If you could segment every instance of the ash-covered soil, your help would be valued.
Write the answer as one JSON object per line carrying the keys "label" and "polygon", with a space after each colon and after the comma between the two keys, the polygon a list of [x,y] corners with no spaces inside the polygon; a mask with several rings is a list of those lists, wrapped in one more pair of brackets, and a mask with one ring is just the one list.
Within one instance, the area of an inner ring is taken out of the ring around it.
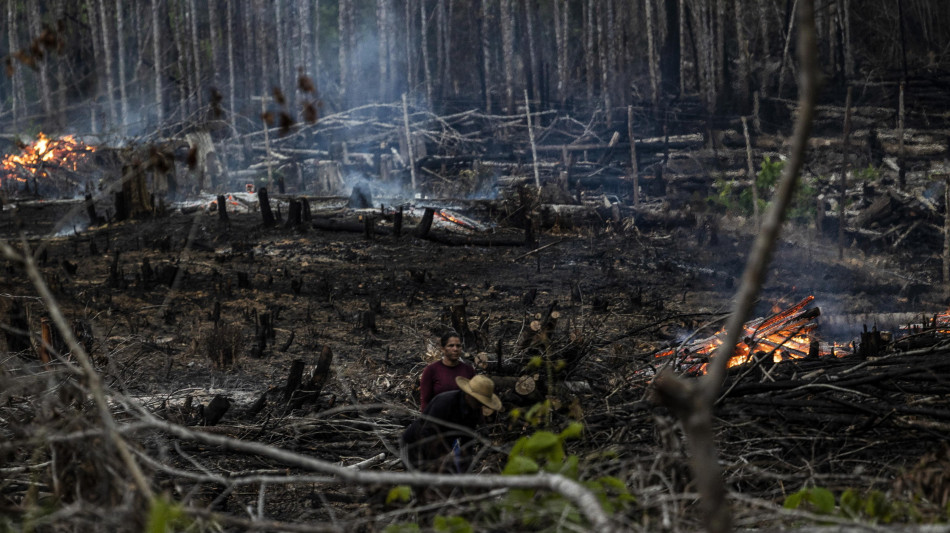
{"label": "ash-covered soil", "polygon": [[[549,389],[556,400],[549,421],[555,426],[581,419],[589,433],[568,450],[586,457],[609,449],[617,459],[607,464],[586,461],[587,467],[625,479],[649,515],[693,508],[687,501],[650,500],[650,494],[691,490],[685,453],[674,418],[649,400],[654,352],[697,333],[715,331],[728,311],[754,237],[746,221],[719,219],[716,224],[639,230],[636,212],[624,210],[630,224],[544,231],[538,248],[518,246],[451,246],[417,238],[409,230],[400,237],[299,228],[263,227],[259,214],[231,214],[229,224],[204,211],[96,227],[51,238],[26,239],[57,301],[86,344],[111,388],[142,400],[148,409],[189,426],[203,423],[203,410],[216,394],[228,398],[231,406],[217,425],[223,434],[267,443],[346,465],[384,453],[386,457],[371,468],[401,470],[395,455],[396,439],[418,405],[414,388],[423,366],[435,358],[437,337],[444,329],[458,327],[459,306],[464,306],[467,358],[485,360],[484,371],[497,376],[532,375],[530,360],[541,352],[529,342],[533,322],[555,308],[560,316],[545,348],[551,359],[567,361]],[[791,227],[779,245],[755,316],[761,316],[811,295],[833,327],[817,330],[823,341],[847,344],[859,337],[863,325],[854,317],[912,312],[928,315],[944,310],[943,296],[923,283],[940,272],[933,259],[899,260],[849,247],[841,260],[836,245],[808,228]],[[886,476],[913,462],[928,448],[922,441],[878,457],[879,465],[863,474],[845,459],[833,460],[794,440],[801,428],[791,421],[774,442],[735,451],[745,431],[742,420],[725,420],[721,433],[732,465],[749,457],[758,469],[770,470],[770,462],[783,458],[774,474],[792,485],[784,489],[744,467],[732,471],[730,481],[752,496],[776,502],[810,478],[796,462],[811,463],[827,486],[887,484]],[[310,482],[271,485],[265,513],[272,519],[335,521],[375,530],[404,517],[389,515],[373,490]],[[165,438],[144,439],[143,452],[168,465],[194,470],[195,464],[232,473],[283,470],[279,463]],[[175,497],[236,515],[259,501],[258,486],[225,491],[214,483],[178,479],[154,466],[148,467]],[[289,409],[280,395],[294,360],[302,360],[307,374],[325,346],[333,352],[330,378],[317,400]],[[497,447],[480,462],[481,471],[498,472],[508,445],[537,428],[501,415],[485,431]],[[6,262],[0,293],[22,296],[35,294],[21,268]],[[16,224],[9,204],[2,215],[11,244],[34,223],[21,213]],[[47,311],[39,300],[25,299],[26,319],[35,333]],[[39,373],[40,366],[31,352],[15,355],[16,366]],[[499,390],[507,409],[531,407],[510,390]],[[22,401],[30,390],[7,391],[8,402]],[[274,335],[261,337],[262,317],[268,317]],[[887,443],[874,440],[865,448],[888,449]],[[223,350],[234,359],[219,365]]]}

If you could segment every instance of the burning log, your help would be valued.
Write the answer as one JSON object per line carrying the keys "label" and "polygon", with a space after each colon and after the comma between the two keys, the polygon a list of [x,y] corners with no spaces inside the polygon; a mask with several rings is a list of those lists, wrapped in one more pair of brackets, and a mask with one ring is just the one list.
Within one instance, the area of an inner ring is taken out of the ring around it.
{"label": "burning log", "polygon": [[[737,345],[727,366],[734,367],[750,362],[757,353],[771,354],[772,362],[776,363],[792,359],[801,359],[824,355],[831,355],[833,351],[822,352],[819,345],[818,350],[813,344],[817,341],[809,335],[818,327],[813,320],[820,315],[820,308],[804,309],[814,300],[814,296],[808,296],[796,304],[768,316],[749,321],[743,327],[742,342]],[[725,332],[720,331],[709,337],[689,342],[677,347],[655,353],[656,358],[674,357],[677,365],[688,373],[704,373],[708,358],[712,356],[722,343]],[[843,349],[837,355],[844,355]]]}

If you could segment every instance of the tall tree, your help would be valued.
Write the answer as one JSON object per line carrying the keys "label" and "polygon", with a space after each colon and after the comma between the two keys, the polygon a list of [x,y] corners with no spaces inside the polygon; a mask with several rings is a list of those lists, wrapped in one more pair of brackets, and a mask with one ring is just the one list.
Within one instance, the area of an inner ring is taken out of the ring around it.
{"label": "tall tree", "polygon": [[433,86],[430,66],[428,36],[428,17],[426,9],[426,0],[419,0],[420,29],[419,33],[421,53],[421,60],[425,90],[425,100],[427,105],[432,105],[433,90]]}
{"label": "tall tree", "polygon": [[194,99],[196,109],[202,108],[202,97],[201,93],[202,79],[202,73],[200,55],[200,44],[198,30],[198,13],[195,0],[187,0],[187,19],[189,23],[192,58],[192,66],[193,80],[191,97]]}
{"label": "tall tree", "polygon": [[567,74],[567,53],[568,31],[568,11],[567,0],[555,0],[553,8],[553,22],[555,37],[556,76],[557,76],[556,91],[557,99],[563,107],[566,98]]}
{"label": "tall tree", "polygon": [[126,84],[126,53],[125,42],[127,37],[125,31],[125,18],[122,8],[123,0],[115,0],[115,7],[117,42],[117,58],[120,104],[120,119],[119,130],[120,134],[125,135],[127,130],[129,114],[129,105]]}
{"label": "tall tree", "polygon": [[378,52],[379,84],[379,99],[384,102],[391,100],[394,95],[392,91],[392,81],[389,74],[394,70],[392,66],[394,49],[395,30],[392,0],[377,0],[377,10]]}
{"label": "tall tree", "polygon": [[98,0],[99,12],[98,20],[100,24],[101,38],[103,54],[103,64],[105,72],[106,86],[106,99],[110,121],[110,127],[116,127],[118,123],[114,102],[115,90],[113,75],[112,41],[110,35],[108,22],[110,19],[104,0]]}
{"label": "tall tree", "polygon": [[508,114],[516,114],[515,103],[515,66],[514,29],[512,7],[512,0],[500,0],[500,4],[501,12],[500,16],[502,39],[502,59],[504,72],[505,88],[505,109]]}
{"label": "tall tree", "polygon": [[[14,65],[11,74],[11,98],[13,122],[15,128],[19,128],[20,122],[25,116],[27,112],[25,90],[23,79],[22,69],[18,65]],[[7,0],[7,22],[8,42],[9,52],[12,56],[18,49],[18,43],[17,4],[19,3],[14,0]]]}
{"label": "tall tree", "polygon": [[[40,49],[40,57],[36,58],[36,63],[38,87],[43,116],[44,120],[49,120],[52,116],[52,101],[49,72],[49,57],[48,50]],[[28,2],[28,19],[31,41],[37,43],[43,30],[39,2]]]}
{"label": "tall tree", "polygon": [[161,33],[160,16],[160,4],[159,0],[151,0],[152,51],[153,55],[152,59],[153,63],[155,99],[156,121],[159,128],[163,127],[164,119],[163,84],[162,85],[163,68],[161,48],[162,37]]}
{"label": "tall tree", "polygon": [[236,120],[235,101],[236,97],[234,46],[234,7],[231,2],[225,2],[226,6],[226,20],[225,35],[227,46],[228,79],[229,123],[233,134],[237,135]]}
{"label": "tall tree", "polygon": [[338,19],[339,41],[339,67],[340,77],[339,81],[340,85],[339,92],[341,101],[345,105],[349,105],[351,96],[349,90],[350,79],[351,75],[350,64],[350,56],[351,50],[349,44],[349,36],[352,31],[352,25],[353,17],[352,12],[354,8],[352,0],[340,0],[339,5]]}
{"label": "tall tree", "polygon": [[218,7],[216,0],[207,0],[208,4],[208,30],[210,54],[209,60],[210,62],[211,85],[217,89],[220,89],[219,64],[219,41],[218,36],[219,32]]}
{"label": "tall tree", "polygon": [[492,27],[491,4],[491,0],[481,0],[479,17],[480,23],[479,27],[481,38],[480,40],[482,73],[482,88],[485,104],[485,109],[487,113],[492,113],[492,74],[493,63],[492,61],[490,29]]}

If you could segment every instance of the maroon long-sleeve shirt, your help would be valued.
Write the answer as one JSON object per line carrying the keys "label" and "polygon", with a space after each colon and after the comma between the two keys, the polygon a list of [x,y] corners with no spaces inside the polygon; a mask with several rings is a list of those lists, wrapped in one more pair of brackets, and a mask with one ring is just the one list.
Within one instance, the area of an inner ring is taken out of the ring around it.
{"label": "maroon long-sleeve shirt", "polygon": [[420,384],[420,410],[425,410],[430,400],[440,393],[458,389],[455,379],[458,375],[470,379],[475,376],[475,369],[469,364],[462,362],[453,367],[446,366],[441,359],[426,366],[422,374]]}

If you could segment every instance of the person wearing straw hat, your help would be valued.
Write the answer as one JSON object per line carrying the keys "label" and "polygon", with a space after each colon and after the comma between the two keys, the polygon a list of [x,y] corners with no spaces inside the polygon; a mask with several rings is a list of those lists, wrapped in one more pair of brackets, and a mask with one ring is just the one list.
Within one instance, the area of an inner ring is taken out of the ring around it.
{"label": "person wearing straw hat", "polygon": [[491,413],[502,409],[502,402],[494,392],[494,382],[488,376],[476,375],[470,379],[460,376],[455,378],[459,389],[442,393],[434,397],[428,404],[420,417],[413,421],[404,431],[400,438],[400,456],[409,470],[420,470],[444,473],[459,473],[467,471],[470,458],[467,452],[476,429],[484,420],[485,412]]}

